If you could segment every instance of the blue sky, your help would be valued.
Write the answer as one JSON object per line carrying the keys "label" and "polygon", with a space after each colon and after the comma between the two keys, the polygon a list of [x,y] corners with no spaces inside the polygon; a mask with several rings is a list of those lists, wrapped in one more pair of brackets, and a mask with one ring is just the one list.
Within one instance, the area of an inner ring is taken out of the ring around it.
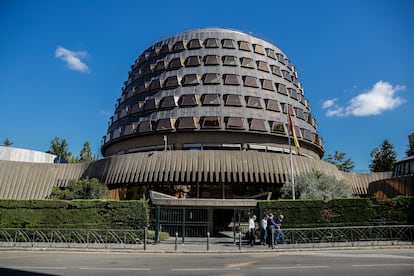
{"label": "blue sky", "polygon": [[46,151],[55,137],[66,139],[73,154],[78,155],[85,141],[89,141],[94,153],[100,153],[101,137],[106,134],[108,120],[111,115],[130,66],[141,52],[155,42],[189,29],[212,27],[230,28],[253,34],[274,44],[283,50],[296,67],[325,145],[325,156],[337,150],[345,153],[356,165],[355,172],[369,172],[370,151],[387,139],[395,146],[399,159],[404,158],[408,143],[408,135],[414,132],[414,66],[414,2],[409,0],[369,1],[356,0],[338,1],[222,1],[116,1],[102,0],[91,1],[1,0],[0,5],[0,144],[7,138],[12,141],[14,147]]}

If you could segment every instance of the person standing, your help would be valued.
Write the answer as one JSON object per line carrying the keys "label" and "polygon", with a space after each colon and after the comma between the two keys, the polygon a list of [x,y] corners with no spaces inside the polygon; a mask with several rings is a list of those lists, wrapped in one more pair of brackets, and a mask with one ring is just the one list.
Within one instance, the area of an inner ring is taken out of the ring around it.
{"label": "person standing", "polygon": [[274,230],[277,226],[273,218],[273,214],[270,213],[267,220],[267,240],[268,246],[273,248],[274,238]]}
{"label": "person standing", "polygon": [[268,216],[266,213],[265,215],[262,219],[260,225],[260,233],[261,243],[262,245],[266,245],[267,231],[267,224]]}
{"label": "person standing", "polygon": [[249,236],[250,240],[249,242],[250,246],[254,246],[255,244],[255,234],[256,236],[255,229],[255,223],[256,217],[254,214],[249,220]]}
{"label": "person standing", "polygon": [[280,214],[277,219],[276,222],[276,227],[277,233],[275,239],[275,244],[276,246],[278,242],[280,237],[282,238],[283,245],[285,243],[284,232],[283,234],[282,228],[281,228],[284,217],[282,214]]}

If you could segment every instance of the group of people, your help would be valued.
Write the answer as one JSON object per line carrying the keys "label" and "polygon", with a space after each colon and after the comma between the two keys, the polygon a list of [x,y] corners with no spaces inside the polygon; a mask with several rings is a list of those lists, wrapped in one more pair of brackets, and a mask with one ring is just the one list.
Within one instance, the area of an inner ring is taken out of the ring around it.
{"label": "group of people", "polygon": [[[272,213],[264,215],[260,222],[260,243],[265,246],[266,244],[270,247],[277,244],[280,238],[282,239],[282,243],[285,243],[284,234],[281,227],[284,217],[281,213],[277,218],[275,222],[274,218]],[[249,242],[250,246],[254,246],[256,241],[256,229],[255,222],[257,217],[254,215],[249,218],[249,238],[250,236]],[[275,239],[272,241],[272,237]]]}

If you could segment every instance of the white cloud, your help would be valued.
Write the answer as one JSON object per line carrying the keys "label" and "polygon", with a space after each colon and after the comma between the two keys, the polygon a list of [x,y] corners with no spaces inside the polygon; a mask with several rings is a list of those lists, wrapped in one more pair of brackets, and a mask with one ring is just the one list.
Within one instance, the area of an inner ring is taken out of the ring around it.
{"label": "white cloud", "polygon": [[349,102],[347,106],[343,107],[337,105],[333,102],[326,101],[323,106],[325,109],[328,108],[326,115],[330,117],[333,116],[365,116],[378,115],[385,111],[394,109],[404,103],[404,99],[396,96],[395,93],[405,89],[405,86],[399,85],[394,86],[387,82],[379,81],[372,86],[372,89],[353,98]]}
{"label": "white cloud", "polygon": [[329,108],[333,106],[334,106],[335,103],[337,99],[335,98],[336,99],[331,99],[327,100],[322,104],[322,108],[325,109]]}
{"label": "white cloud", "polygon": [[78,71],[82,73],[89,73],[89,69],[87,65],[82,61],[82,59],[87,57],[88,53],[83,51],[79,51],[75,52],[67,49],[63,47],[59,46],[55,51],[55,58],[58,58],[64,61],[69,69],[74,71]]}

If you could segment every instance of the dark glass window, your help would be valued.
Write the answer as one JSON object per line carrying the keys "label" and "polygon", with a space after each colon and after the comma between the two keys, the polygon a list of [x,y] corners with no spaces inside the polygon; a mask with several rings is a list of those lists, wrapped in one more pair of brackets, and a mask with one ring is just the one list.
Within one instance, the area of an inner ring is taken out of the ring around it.
{"label": "dark glass window", "polygon": [[211,73],[206,73],[208,74],[204,74],[203,79],[203,84],[220,84],[220,78],[219,74]]}
{"label": "dark glass window", "polygon": [[124,135],[130,135],[135,133],[137,129],[137,123],[132,123],[134,124],[128,125],[126,126],[124,131]]}
{"label": "dark glass window", "polygon": [[267,55],[267,56],[273,59],[276,59],[276,57],[275,53],[273,49],[268,48],[266,49]]}
{"label": "dark glass window", "polygon": [[177,121],[177,129],[196,129],[197,127],[196,118],[192,117],[179,117]]}
{"label": "dark glass window", "polygon": [[159,105],[160,108],[173,108],[177,106],[177,98],[179,97],[171,96],[165,96],[161,101]]}
{"label": "dark glass window", "polygon": [[190,49],[197,49],[202,48],[201,42],[200,39],[192,39],[192,41],[191,39],[187,45],[187,48]]}
{"label": "dark glass window", "polygon": [[164,44],[161,48],[159,54],[162,55],[168,54],[171,50],[171,47],[173,47],[169,44]]}
{"label": "dark glass window", "polygon": [[181,68],[182,66],[183,68],[183,62],[181,58],[179,57],[177,58],[173,58],[169,63],[168,69],[172,70]]}
{"label": "dark glass window", "polygon": [[298,94],[296,90],[291,88],[288,88],[289,93],[291,97],[292,98],[298,100]]}
{"label": "dark glass window", "polygon": [[258,108],[262,108],[261,101],[260,103],[260,98],[258,97],[248,96],[250,97],[246,97],[246,105],[249,107]]}
{"label": "dark glass window", "polygon": [[288,71],[284,70],[282,70],[282,74],[285,79],[291,81],[291,79],[292,81],[291,76]]}
{"label": "dark glass window", "polygon": [[159,131],[166,130],[170,130],[174,129],[173,124],[173,119],[167,118],[163,118],[165,119],[159,119],[157,123],[156,130]]}
{"label": "dark glass window", "polygon": [[240,85],[240,83],[238,75],[234,74],[228,74],[224,75],[224,84],[227,85]]}
{"label": "dark glass window", "polygon": [[204,57],[204,65],[219,65],[220,63],[219,56],[215,55],[208,55]]}
{"label": "dark glass window", "polygon": [[146,92],[149,86],[149,83],[146,83],[142,84],[139,86],[138,87],[136,90],[136,93],[141,93]]}
{"label": "dark glass window", "polygon": [[214,38],[209,38],[204,41],[204,43],[206,48],[217,48],[219,47],[219,43],[218,39]]}
{"label": "dark glass window", "polygon": [[271,67],[271,70],[272,74],[276,75],[280,77],[282,77],[282,75],[279,67],[274,65],[269,66]]}
{"label": "dark glass window", "polygon": [[270,80],[266,79],[261,79],[260,82],[261,80],[262,89],[268,90],[271,91],[275,91],[273,84],[274,83]]}
{"label": "dark glass window", "polygon": [[280,112],[279,106],[277,101],[275,100],[268,99],[264,101],[266,102],[266,109],[268,110]]}
{"label": "dark glass window", "polygon": [[239,95],[230,94],[225,96],[225,105],[230,106],[242,106],[241,99],[240,95]]}
{"label": "dark glass window", "polygon": [[264,55],[265,51],[264,53],[264,49],[262,45],[254,44],[253,45],[254,52],[259,54]]}
{"label": "dark glass window", "polygon": [[199,75],[195,74],[187,74],[189,75],[185,75],[181,82],[183,86],[199,85],[200,81]]}
{"label": "dark glass window", "polygon": [[139,124],[138,131],[139,133],[143,133],[152,131],[152,122],[150,121],[144,121]]}
{"label": "dark glass window", "polygon": [[[302,136],[305,140],[312,141],[312,136],[310,131],[306,129],[301,129],[302,133]],[[301,132],[298,132],[296,129],[296,133],[299,133]]]}
{"label": "dark glass window", "polygon": [[254,59],[248,58],[241,58],[241,66],[244,67],[251,68],[255,68],[255,64],[253,60]]}
{"label": "dark glass window", "polygon": [[223,39],[222,42],[222,47],[225,48],[233,49],[237,48],[235,46],[235,41],[232,39]]}
{"label": "dark glass window", "polygon": [[167,78],[164,83],[164,88],[168,88],[167,89],[176,87],[180,85],[179,81],[177,76],[171,76]]}
{"label": "dark glass window", "polygon": [[187,58],[185,62],[186,67],[192,67],[199,66],[201,63],[201,58],[198,56],[191,56],[187,57]]}
{"label": "dark glass window", "polygon": [[134,114],[139,112],[140,111],[139,104],[133,104],[131,108],[131,114]]}
{"label": "dark glass window", "polygon": [[238,117],[229,117],[225,120],[227,121],[226,126],[226,128],[231,129],[237,129],[241,130],[244,129],[244,118]]}
{"label": "dark glass window", "polygon": [[202,104],[205,105],[220,105],[220,98],[218,94],[204,94],[202,97]]}
{"label": "dark glass window", "polygon": [[172,49],[174,51],[172,52],[177,52],[185,50],[185,42],[183,41],[177,41],[174,45]]}
{"label": "dark glass window", "polygon": [[185,94],[187,95],[182,95],[179,100],[179,103],[180,107],[190,106],[194,106],[198,105],[198,101],[196,95],[194,94]]}
{"label": "dark glass window", "polygon": [[244,41],[240,41],[238,42],[239,44],[239,49],[242,50],[247,51],[251,51],[250,44],[249,42]]}
{"label": "dark glass window", "polygon": [[258,70],[265,71],[265,72],[269,72],[268,64],[266,62],[262,61],[257,61],[257,66]]}
{"label": "dark glass window", "polygon": [[277,86],[277,92],[279,92],[281,94],[288,96],[288,93],[285,85],[278,83]]}
{"label": "dark glass window", "polygon": [[202,123],[202,127],[205,128],[221,128],[221,122],[220,117],[214,116],[206,116],[208,117],[203,117]]}
{"label": "dark glass window", "polygon": [[120,128],[118,128],[114,130],[112,138],[114,139],[119,138],[122,134],[122,130],[124,129]]}
{"label": "dark glass window", "polygon": [[267,131],[266,128],[265,123],[263,119],[258,119],[252,118],[254,119],[250,119],[250,130],[257,131]]}
{"label": "dark glass window", "polygon": [[283,55],[279,53],[276,54],[277,59],[280,63],[285,64],[285,60]]}
{"label": "dark glass window", "polygon": [[158,62],[157,63],[154,68],[154,72],[160,72],[165,70],[166,68],[165,60],[164,62],[163,60]]}
{"label": "dark glass window", "polygon": [[142,67],[141,74],[144,76],[148,75],[152,73],[152,70],[153,66],[149,65],[145,66],[143,69]]}
{"label": "dark glass window", "polygon": [[143,108],[144,111],[148,111],[155,110],[157,107],[157,100],[155,99],[149,99],[145,101]]}
{"label": "dark glass window", "polygon": [[152,80],[149,88],[150,92],[152,90],[156,90],[161,88],[162,84],[162,80],[158,79],[153,79],[155,80]]}
{"label": "dark glass window", "polygon": [[237,66],[237,58],[234,56],[223,56],[222,61],[223,59],[223,65],[232,66]]}
{"label": "dark glass window", "polygon": [[258,88],[257,79],[256,77],[250,76],[245,76],[243,77],[244,81],[244,86],[253,87]]}
{"label": "dark glass window", "polygon": [[286,134],[284,126],[284,124],[280,122],[271,122],[271,132],[279,133],[282,134]]}

